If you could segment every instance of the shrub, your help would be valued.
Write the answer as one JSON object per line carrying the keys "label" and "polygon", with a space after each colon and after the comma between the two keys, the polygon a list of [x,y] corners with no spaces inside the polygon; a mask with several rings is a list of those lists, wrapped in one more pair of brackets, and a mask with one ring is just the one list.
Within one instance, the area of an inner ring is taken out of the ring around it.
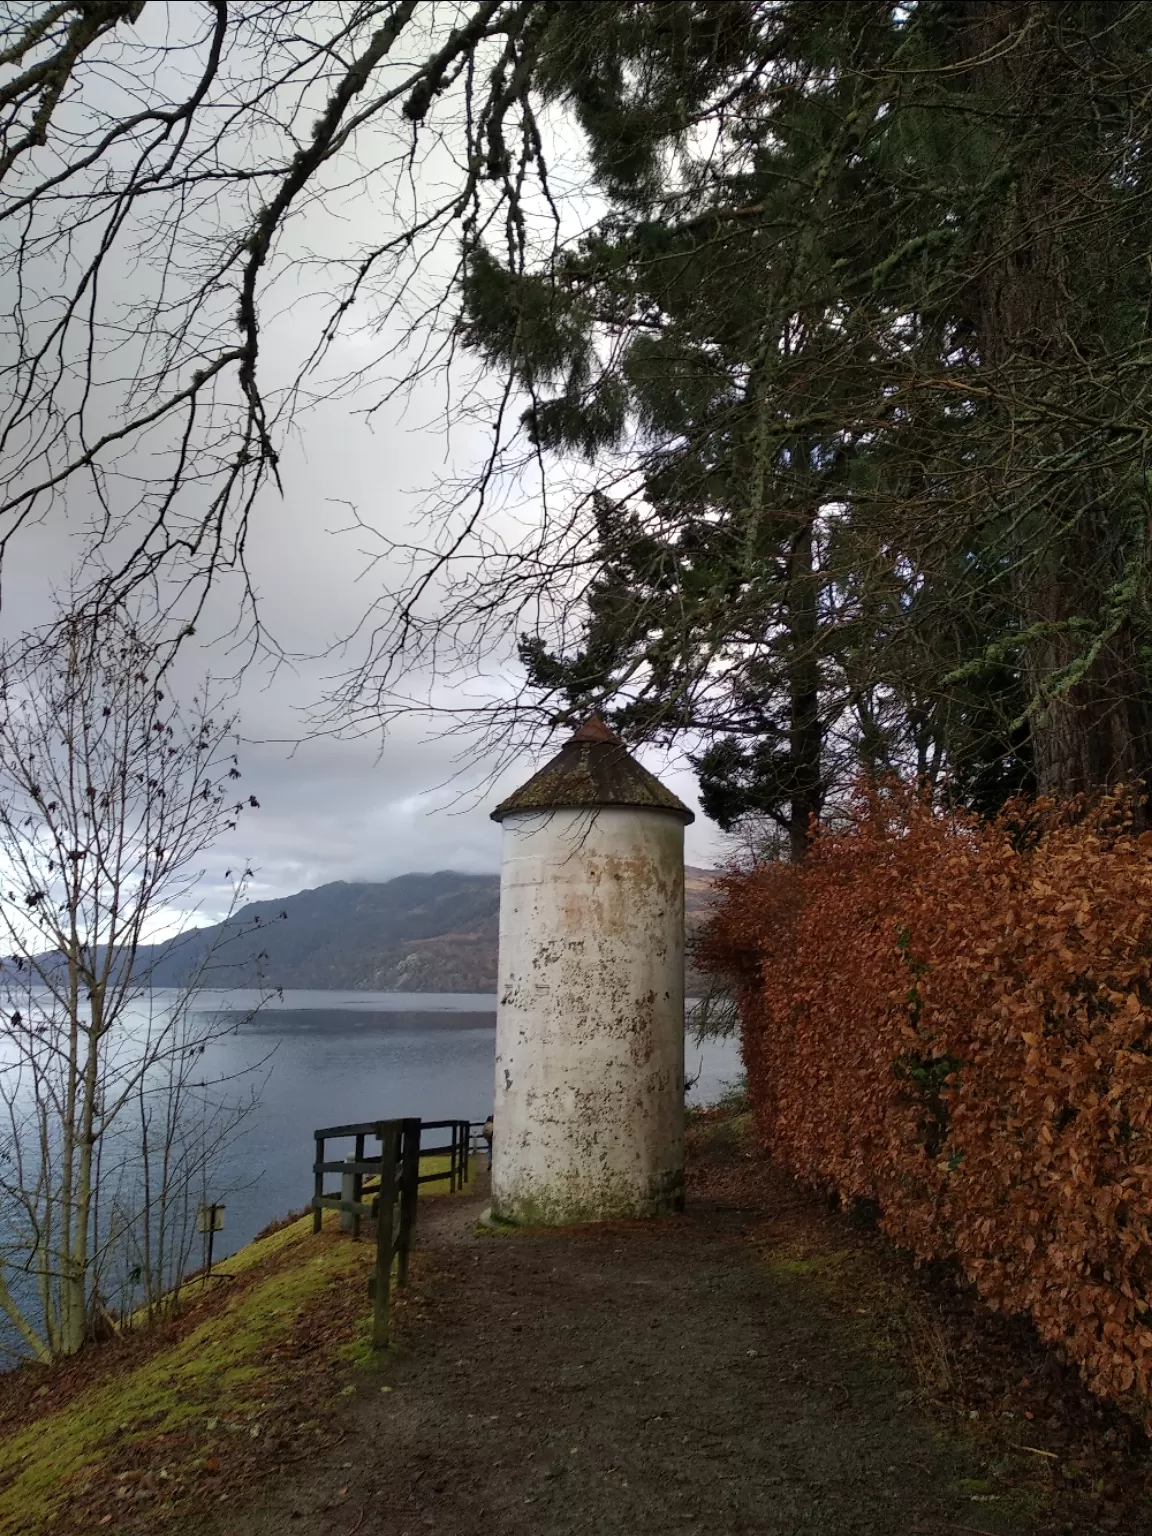
{"label": "shrub", "polygon": [[805,866],[772,865],[725,878],[723,898],[700,944],[708,966],[731,977],[738,995],[750,1094],[760,1133],[776,1157],[809,1183],[878,1202],[887,1234],[922,1260],[954,1257],[990,1304],[1030,1315],[1043,1336],[1063,1349],[1098,1394],[1125,1400],[1152,1420],[1152,833],[1133,838],[1122,796],[1095,808],[1013,805],[992,825],[941,812],[899,788],[860,795],[847,828],[819,836]]}

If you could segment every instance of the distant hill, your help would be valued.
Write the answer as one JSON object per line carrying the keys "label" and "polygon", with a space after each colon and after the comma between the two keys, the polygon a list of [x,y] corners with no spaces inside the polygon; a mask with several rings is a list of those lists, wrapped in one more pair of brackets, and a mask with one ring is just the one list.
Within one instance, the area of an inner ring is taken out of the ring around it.
{"label": "distant hill", "polygon": [[[497,979],[499,877],[445,871],[432,874],[407,874],[384,883],[335,882],[280,899],[247,904],[228,923],[197,930],[142,952],[142,963],[152,966],[153,986],[180,986],[211,955],[202,985],[228,987],[267,985],[289,989],[327,989],[423,992],[494,992]],[[711,871],[687,870],[689,927],[708,903]]]}

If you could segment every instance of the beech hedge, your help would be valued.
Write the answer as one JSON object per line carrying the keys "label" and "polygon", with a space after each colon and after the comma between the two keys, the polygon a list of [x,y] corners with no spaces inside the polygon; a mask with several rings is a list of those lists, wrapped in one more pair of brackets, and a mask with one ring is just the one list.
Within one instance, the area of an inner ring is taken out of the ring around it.
{"label": "beech hedge", "polygon": [[760,1132],[774,1156],[808,1183],[877,1202],[886,1233],[921,1260],[955,1258],[989,1304],[1031,1317],[1040,1333],[1079,1365],[1090,1387],[1152,1417],[1152,833],[1132,836],[1128,801],[1119,795],[1094,808],[1014,804],[993,824],[939,811],[913,792],[897,787],[860,794],[847,825],[818,835],[805,865],[771,864],[724,878],[721,900],[701,940],[701,959],[736,986],[750,1095]]}

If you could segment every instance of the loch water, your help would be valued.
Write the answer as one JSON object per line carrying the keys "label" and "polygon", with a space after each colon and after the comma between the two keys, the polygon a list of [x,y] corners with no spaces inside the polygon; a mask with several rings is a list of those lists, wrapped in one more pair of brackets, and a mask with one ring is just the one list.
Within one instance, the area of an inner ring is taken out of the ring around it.
{"label": "loch water", "polygon": [[[229,1013],[236,1016],[236,1028],[213,1045],[210,1066],[216,1073],[246,1075],[258,1096],[257,1107],[219,1161],[208,1197],[226,1202],[225,1226],[216,1251],[222,1255],[245,1243],[273,1219],[307,1204],[312,1191],[313,1131],[319,1127],[397,1117],[483,1120],[492,1108],[496,1001],[493,995],[288,991],[249,1017],[256,995],[237,992],[199,995],[197,1006],[223,1022]],[[694,1045],[690,1035],[686,1045],[686,1075],[691,1083],[689,1102],[713,1102],[742,1071],[734,1039]]]}

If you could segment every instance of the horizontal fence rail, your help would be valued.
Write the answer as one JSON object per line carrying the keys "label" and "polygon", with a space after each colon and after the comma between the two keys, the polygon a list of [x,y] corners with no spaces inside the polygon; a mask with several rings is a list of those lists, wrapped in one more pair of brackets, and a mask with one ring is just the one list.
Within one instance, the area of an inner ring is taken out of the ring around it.
{"label": "horizontal fence rail", "polygon": [[[464,1120],[446,1120],[437,1122],[421,1122],[422,1130],[421,1157],[448,1156],[449,1164],[447,1169],[421,1174],[419,1180],[420,1184],[448,1181],[452,1194],[467,1185],[470,1171],[471,1122]],[[448,1131],[449,1139],[446,1145],[430,1146],[423,1137],[425,1132]]]}

